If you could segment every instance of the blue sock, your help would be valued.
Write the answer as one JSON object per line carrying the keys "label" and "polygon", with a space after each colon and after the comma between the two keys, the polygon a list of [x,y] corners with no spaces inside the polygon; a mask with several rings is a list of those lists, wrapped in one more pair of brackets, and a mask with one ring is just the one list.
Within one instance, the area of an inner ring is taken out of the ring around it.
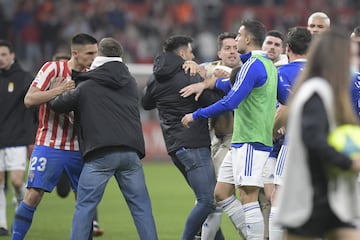
{"label": "blue sock", "polygon": [[32,223],[33,216],[36,209],[26,204],[22,201],[21,202],[17,209],[14,220],[12,234],[12,240],[23,240],[30,227]]}

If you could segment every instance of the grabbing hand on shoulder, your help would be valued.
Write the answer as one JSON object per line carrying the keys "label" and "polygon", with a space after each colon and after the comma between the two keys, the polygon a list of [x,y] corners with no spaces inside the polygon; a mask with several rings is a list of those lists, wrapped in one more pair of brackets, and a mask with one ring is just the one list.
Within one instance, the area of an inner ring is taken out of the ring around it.
{"label": "grabbing hand on shoulder", "polygon": [[191,84],[181,89],[179,92],[181,95],[181,96],[185,98],[191,96],[189,95],[195,94],[195,99],[197,102],[199,98],[202,93],[206,87],[205,83],[203,82],[198,82],[200,83]]}

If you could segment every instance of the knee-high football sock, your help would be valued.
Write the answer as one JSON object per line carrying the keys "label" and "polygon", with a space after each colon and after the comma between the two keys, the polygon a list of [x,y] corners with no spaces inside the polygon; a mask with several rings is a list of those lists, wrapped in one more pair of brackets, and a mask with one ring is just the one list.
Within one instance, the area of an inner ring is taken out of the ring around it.
{"label": "knee-high football sock", "polygon": [[226,199],[217,203],[218,205],[222,207],[224,211],[229,217],[232,222],[238,231],[240,235],[242,235],[246,240],[246,232],[245,217],[242,204],[241,203],[234,195],[232,195]]}
{"label": "knee-high football sock", "polygon": [[264,232],[264,222],[259,203],[257,202],[253,202],[245,204],[244,203],[243,207],[245,215],[245,221],[247,228],[247,240],[263,240]]}
{"label": "knee-high football sock", "polygon": [[6,199],[5,194],[4,185],[0,185],[0,227],[7,229],[6,209]]}
{"label": "knee-high football sock", "polygon": [[210,213],[202,226],[201,237],[201,239],[208,240],[214,240],[217,232],[219,230],[221,223],[222,212],[222,208],[221,207],[217,207],[215,211],[211,214]]}
{"label": "knee-high football sock", "polygon": [[280,225],[275,222],[275,218],[277,210],[276,207],[272,207],[271,210],[269,218],[269,235],[271,240],[282,240],[283,238],[283,230]]}
{"label": "knee-high football sock", "polygon": [[17,209],[14,220],[13,227],[12,236],[12,240],[23,240],[30,227],[32,223],[33,216],[36,209],[26,204],[22,201],[21,202]]}

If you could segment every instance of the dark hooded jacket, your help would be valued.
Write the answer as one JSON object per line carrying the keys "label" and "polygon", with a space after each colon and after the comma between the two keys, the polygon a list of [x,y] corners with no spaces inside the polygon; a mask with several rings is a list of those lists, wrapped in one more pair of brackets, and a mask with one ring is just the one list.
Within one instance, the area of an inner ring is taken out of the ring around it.
{"label": "dark hooded jacket", "polygon": [[23,146],[33,144],[35,141],[35,136],[38,123],[37,108],[27,109],[24,104],[24,97],[34,77],[29,73],[23,70],[16,60],[9,70],[0,70],[0,125],[0,147]]}
{"label": "dark hooded jacket", "polygon": [[167,150],[169,154],[183,147],[188,148],[210,147],[210,140],[208,128],[208,123],[207,119],[200,119],[192,123],[189,128],[182,127],[181,120],[185,114],[193,112],[202,106],[206,106],[219,99],[209,91],[205,91],[201,96],[198,102],[194,100],[194,95],[185,98],[181,97],[179,91],[184,87],[190,84],[201,81],[200,76],[190,77],[182,68],[184,61],[181,57],[171,52],[164,52],[155,59],[154,68],[154,73],[150,78],[145,93],[142,98],[142,105],[145,110],[149,110],[157,108],[159,112],[160,122]]}
{"label": "dark hooded jacket", "polygon": [[73,110],[75,113],[75,125],[77,130],[80,148],[85,161],[91,160],[91,156],[110,149],[120,149],[136,151],[140,158],[144,158],[145,152],[144,141],[141,124],[138,102],[138,93],[136,81],[131,75],[126,65],[117,61],[110,61],[88,72],[73,74],[74,79],[78,84],[75,89],[58,96],[49,103],[52,109],[58,112],[67,112]]}

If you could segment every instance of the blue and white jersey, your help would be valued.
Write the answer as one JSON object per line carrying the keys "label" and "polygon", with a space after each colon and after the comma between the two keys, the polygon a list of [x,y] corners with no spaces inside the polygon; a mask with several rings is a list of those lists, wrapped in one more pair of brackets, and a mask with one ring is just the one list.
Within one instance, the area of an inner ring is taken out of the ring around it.
{"label": "blue and white jersey", "polygon": [[217,78],[215,84],[215,88],[219,90],[220,90],[226,94],[231,90],[232,86],[229,78]]}
{"label": "blue and white jersey", "polygon": [[356,73],[353,77],[352,79],[351,90],[351,96],[354,109],[359,119],[360,119],[360,73]]}
{"label": "blue and white jersey", "polygon": [[[262,62],[255,58],[249,58],[249,60],[245,62],[236,75],[236,79],[234,84],[223,98],[215,103],[205,108],[200,108],[193,113],[193,119],[196,120],[200,118],[209,118],[214,117],[218,115],[227,111],[231,111],[235,109],[240,103],[244,99],[248,96],[253,88],[257,88],[262,86],[266,82],[267,78],[267,74],[264,66]],[[219,78],[215,86],[220,87]],[[221,83],[226,85],[231,86],[230,84],[225,81]],[[225,87],[222,89],[226,89]]]}
{"label": "blue and white jersey", "polygon": [[286,104],[288,98],[291,92],[297,78],[300,72],[303,68],[305,63],[306,63],[306,59],[297,59],[288,64],[284,65],[283,66],[279,68],[278,73],[278,99],[281,104]]}

